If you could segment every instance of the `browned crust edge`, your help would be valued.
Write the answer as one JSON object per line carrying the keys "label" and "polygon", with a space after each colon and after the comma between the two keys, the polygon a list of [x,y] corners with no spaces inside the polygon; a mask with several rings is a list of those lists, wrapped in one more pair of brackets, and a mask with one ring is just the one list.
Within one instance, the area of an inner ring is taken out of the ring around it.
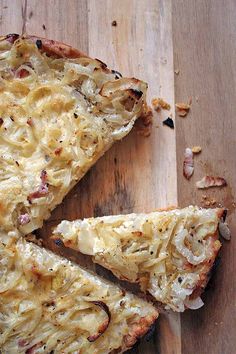
{"label": "browned crust edge", "polygon": [[[216,248],[215,243],[215,241],[219,240],[219,231],[217,230],[214,235],[211,235],[212,239],[212,246],[214,250],[212,254],[212,257],[205,262],[201,275],[200,279],[191,295],[190,294],[190,299],[195,299],[201,295],[206,287],[212,275],[212,269],[213,267],[218,254],[221,247],[221,242]],[[219,222],[222,219],[226,220],[225,219],[227,212],[227,210],[223,208],[219,208],[217,211],[217,217],[219,218]]]}
{"label": "browned crust edge", "polygon": [[132,348],[132,347],[136,342],[139,339],[147,333],[150,328],[154,323],[158,317],[159,315],[158,311],[156,309],[153,314],[146,317],[141,317],[139,321],[135,322],[130,325],[131,329],[129,334],[125,335],[123,339],[123,343],[121,347],[111,352],[111,354],[120,353],[122,353]]}
{"label": "browned crust edge", "polygon": [[[58,57],[70,58],[73,59],[73,58],[88,57],[86,54],[76,49],[71,46],[66,44],[59,41],[52,40],[41,37],[34,35],[23,35],[22,37],[26,39],[29,39],[36,43],[36,41],[41,41],[41,50],[49,55],[54,55]],[[7,40],[11,42],[12,43],[20,37],[20,35],[16,34],[8,34],[8,35],[0,37],[0,41]]]}
{"label": "browned crust edge", "polygon": [[25,38],[31,40],[36,43],[37,40],[40,40],[42,43],[42,51],[50,55],[55,55],[59,57],[72,58],[70,59],[84,57],[88,57],[86,54],[74,48],[73,47],[62,42],[57,41],[44,38],[33,35],[26,35]]}
{"label": "browned crust edge", "polygon": [[[220,249],[222,245],[215,247],[215,241],[219,240],[219,234],[218,229],[214,235],[209,235],[212,239],[212,243],[213,251],[212,256],[204,264],[203,262],[203,267],[199,282],[196,285],[191,295],[190,294],[190,299],[194,299],[202,294],[209,281],[212,274],[212,269],[217,256]],[[116,270],[112,268],[103,260],[103,262],[99,262],[96,257],[92,257],[93,262],[98,264],[107,269],[111,271],[118,279],[132,283],[137,283],[141,286],[142,281],[139,277],[133,282],[124,276],[116,272]],[[219,220],[223,219],[224,220],[226,216],[227,210],[223,208],[218,208],[216,213]],[[64,244],[65,246],[73,249],[78,251],[77,245],[74,244],[70,241],[66,241]],[[155,210],[159,212],[166,211],[170,211],[178,208],[174,206],[171,206],[167,208],[162,208]],[[58,238],[55,234],[54,241]]]}

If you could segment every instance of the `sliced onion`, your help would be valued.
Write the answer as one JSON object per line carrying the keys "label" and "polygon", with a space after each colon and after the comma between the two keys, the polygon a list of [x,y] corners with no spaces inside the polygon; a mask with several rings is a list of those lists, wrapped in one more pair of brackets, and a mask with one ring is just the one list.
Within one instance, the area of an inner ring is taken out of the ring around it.
{"label": "sliced onion", "polygon": [[176,247],[176,248],[180,254],[182,254],[188,261],[190,263],[194,265],[200,264],[202,262],[206,259],[206,255],[204,251],[200,256],[196,256],[192,253],[190,249],[189,249],[184,245],[184,241],[185,239],[188,235],[188,231],[185,229],[181,231],[174,237],[174,238],[172,242]]}
{"label": "sliced onion", "polygon": [[184,302],[185,306],[190,309],[195,310],[201,308],[204,304],[204,303],[200,297],[198,297],[195,299],[190,299],[187,297]]}

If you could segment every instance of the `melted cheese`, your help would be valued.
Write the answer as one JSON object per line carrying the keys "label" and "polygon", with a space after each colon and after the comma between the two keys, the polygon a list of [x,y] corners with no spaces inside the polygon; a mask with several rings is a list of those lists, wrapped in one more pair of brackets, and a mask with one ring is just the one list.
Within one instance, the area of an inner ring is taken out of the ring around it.
{"label": "melted cheese", "polygon": [[[93,275],[74,264],[55,255],[50,252],[24,240],[21,239],[7,248],[0,243],[0,346],[2,354],[49,353],[53,350],[55,354],[77,353],[84,354],[92,353],[105,354],[117,349],[120,353],[129,346],[129,338],[135,331],[136,325],[142,326],[142,319],[146,324],[146,330],[158,316],[156,309],[150,304],[129,293],[124,293],[121,289],[98,277]],[[88,340],[89,336],[96,334],[107,319],[107,313],[93,302],[101,302],[107,305],[111,315],[111,320],[103,335],[93,342]]]}
{"label": "melted cheese", "polygon": [[155,299],[176,311],[184,311],[186,304],[191,300],[191,295],[209,271],[208,260],[211,265],[221,244],[217,239],[217,231],[221,210],[217,209],[202,209],[190,206],[189,208],[143,214],[136,214],[100,217],[73,221],[62,221],[54,231],[54,236],[62,239],[66,246],[76,249],[83,253],[93,256],[94,261],[109,269],[120,278],[140,283],[143,290],[152,294]]}
{"label": "melted cheese", "polygon": [[[0,180],[0,224],[2,229],[9,231],[19,228],[22,233],[26,234],[41,226],[44,219],[48,218],[52,209],[61,202],[65,195],[107,149],[116,141],[128,134],[137,118],[142,112],[145,99],[146,84],[135,79],[116,79],[115,74],[104,68],[100,61],[83,57],[76,59],[56,59],[41,52],[33,42],[28,39],[19,38],[13,45],[6,40],[0,42],[0,159],[1,163]],[[141,91],[141,97],[131,97],[134,90]],[[46,178],[42,186],[42,174],[46,170]]]}

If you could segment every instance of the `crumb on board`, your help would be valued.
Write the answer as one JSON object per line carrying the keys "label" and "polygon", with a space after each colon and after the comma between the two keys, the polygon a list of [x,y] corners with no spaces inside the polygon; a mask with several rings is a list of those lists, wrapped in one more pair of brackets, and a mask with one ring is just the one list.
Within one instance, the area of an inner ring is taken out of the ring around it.
{"label": "crumb on board", "polygon": [[179,75],[180,71],[179,69],[175,69],[174,71],[176,75]]}
{"label": "crumb on board", "polygon": [[182,103],[176,103],[175,105],[178,115],[182,117],[185,117],[188,113],[190,109],[192,101],[192,98],[190,98],[189,103],[185,103],[181,102]]}
{"label": "crumb on board", "polygon": [[151,107],[150,107],[147,105],[146,105],[142,114],[138,120],[136,121],[135,125],[137,129],[138,134],[143,136],[146,137],[150,136],[153,122],[153,113]]}
{"label": "crumb on board", "polygon": [[190,108],[190,104],[186,103],[176,103],[175,105],[178,110],[189,110]]}
{"label": "crumb on board", "polygon": [[162,121],[163,125],[165,125],[171,128],[172,129],[174,129],[174,122],[172,118],[168,117],[168,118]]}
{"label": "crumb on board", "polygon": [[178,110],[178,115],[182,117],[185,117],[186,116],[188,112],[185,110]]}
{"label": "crumb on board", "polygon": [[202,150],[201,146],[193,146],[192,148],[192,152],[195,154],[199,154]]}
{"label": "crumb on board", "polygon": [[115,20],[113,20],[111,24],[112,24],[113,27],[116,27],[117,25],[117,21]]}
{"label": "crumb on board", "polygon": [[169,103],[167,103],[164,99],[157,97],[159,98],[153,98],[152,101],[152,105],[155,110],[158,111],[161,109],[168,110],[170,110],[171,107]]}
{"label": "crumb on board", "polygon": [[44,23],[42,26],[43,30],[46,30],[46,27]]}
{"label": "crumb on board", "polygon": [[201,199],[201,203],[204,207],[208,207],[210,206],[214,207],[217,203],[216,199],[213,197],[208,197],[207,195],[203,195]]}

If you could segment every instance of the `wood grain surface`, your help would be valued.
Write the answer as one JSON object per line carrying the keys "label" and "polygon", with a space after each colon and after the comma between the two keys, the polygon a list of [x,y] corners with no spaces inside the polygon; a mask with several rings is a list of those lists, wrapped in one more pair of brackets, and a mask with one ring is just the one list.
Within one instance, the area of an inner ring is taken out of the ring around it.
{"label": "wood grain surface", "polygon": [[[0,5],[0,28],[2,34],[25,32],[63,41],[107,63],[110,68],[116,69],[126,76],[135,76],[149,83],[149,98],[161,96],[171,104],[172,110],[154,114],[154,122],[151,136],[146,138],[139,135],[136,129],[121,142],[117,143],[91,170],[71,192],[54,212],[39,234],[46,240],[51,228],[62,219],[72,219],[109,214],[148,211],[169,205],[202,204],[204,194],[229,208],[229,220],[233,237],[236,231],[235,203],[236,199],[236,121],[235,117],[236,75],[236,4],[234,0],[198,0],[120,0],[40,0],[1,0]],[[231,242],[224,242],[221,254],[221,263],[205,295],[205,306],[197,311],[187,312],[182,315],[161,313],[154,336],[148,341],[144,340],[130,352],[137,354],[233,354],[236,348],[235,331],[236,326],[235,299],[235,278],[234,274],[236,243],[232,236]],[[186,181],[182,175],[183,153],[185,148],[201,144],[203,153],[195,157],[195,171],[191,181]],[[195,187],[195,182],[207,173],[224,176],[229,184],[221,190],[198,191]],[[192,102],[190,113],[185,119],[175,114],[174,102],[187,101],[191,96]],[[76,257],[77,261],[116,281],[109,273],[91,264],[90,260]],[[171,113],[175,123],[174,130],[162,125],[162,120]],[[75,254],[63,253],[74,260]],[[55,249],[48,241],[45,246]],[[115,19],[118,26],[111,26]],[[173,70],[181,70],[177,76]]]}

